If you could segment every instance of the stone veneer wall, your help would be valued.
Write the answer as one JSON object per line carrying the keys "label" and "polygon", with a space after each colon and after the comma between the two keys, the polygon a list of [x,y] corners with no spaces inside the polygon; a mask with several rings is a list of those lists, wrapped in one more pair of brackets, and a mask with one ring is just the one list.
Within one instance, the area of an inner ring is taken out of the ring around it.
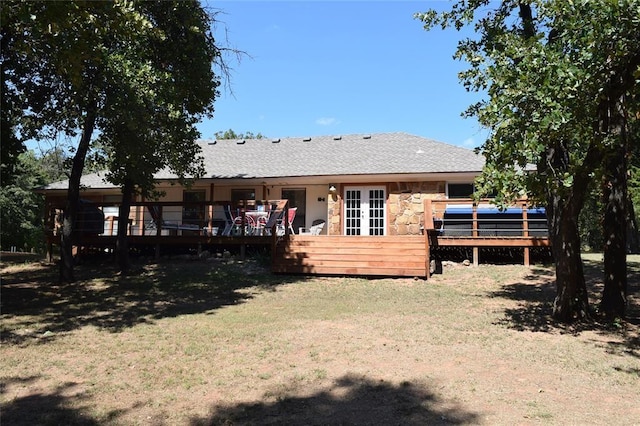
{"label": "stone veneer wall", "polygon": [[328,216],[327,231],[327,235],[341,235],[342,231],[340,226],[341,206],[341,197],[336,194],[329,194],[327,198],[328,202]]}
{"label": "stone veneer wall", "polygon": [[[424,223],[424,199],[444,199],[446,182],[442,181],[437,182],[396,182],[388,185],[388,204],[387,227],[389,235],[418,235],[422,233],[422,227]],[[328,235],[342,235],[342,230],[340,225],[341,205],[341,196],[328,194],[328,218],[327,231]]]}
{"label": "stone veneer wall", "polygon": [[388,208],[387,227],[390,235],[421,235],[424,222],[424,199],[438,199],[445,198],[445,182],[398,182],[390,185],[388,197]]}

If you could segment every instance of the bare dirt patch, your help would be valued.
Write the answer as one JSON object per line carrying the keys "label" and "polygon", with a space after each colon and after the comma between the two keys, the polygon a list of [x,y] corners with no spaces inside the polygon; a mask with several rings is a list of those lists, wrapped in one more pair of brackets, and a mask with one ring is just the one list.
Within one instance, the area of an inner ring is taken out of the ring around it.
{"label": "bare dirt patch", "polygon": [[[55,268],[42,264],[2,264],[2,357],[1,418],[2,424],[164,424],[168,425],[251,424],[637,424],[640,417],[640,334],[639,318],[640,264],[632,258],[629,274],[631,301],[629,320],[612,324],[594,323],[578,327],[559,327],[550,320],[550,304],[554,294],[553,270],[547,267],[495,266],[466,267],[453,264],[431,280],[339,278],[272,276],[255,261],[240,263],[217,260],[192,261],[169,259],[159,264],[139,265],[133,277],[114,276],[111,264],[86,263],[78,268],[78,283],[58,286]],[[585,260],[594,303],[601,283],[598,257]]]}

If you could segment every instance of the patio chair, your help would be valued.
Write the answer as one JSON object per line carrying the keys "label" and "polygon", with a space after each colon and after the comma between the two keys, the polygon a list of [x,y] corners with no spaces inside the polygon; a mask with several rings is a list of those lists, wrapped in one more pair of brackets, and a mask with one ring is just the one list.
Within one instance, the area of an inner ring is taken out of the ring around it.
{"label": "patio chair", "polygon": [[283,214],[283,210],[277,211],[277,204],[272,204],[268,217],[268,218],[263,227],[265,235],[271,235],[272,230],[275,226],[277,232],[277,225]]}
{"label": "patio chair", "polygon": [[[291,234],[295,234],[295,232],[292,225],[296,215],[297,209],[297,207],[293,207],[288,209],[288,227],[289,231]],[[277,234],[279,235],[283,235],[285,234],[285,230],[284,217],[282,217],[279,221],[277,227]]]}
{"label": "patio chair", "polygon": [[222,236],[230,236],[233,230],[235,223],[235,219],[232,214],[231,211],[231,207],[232,206],[228,205],[224,207],[225,221],[225,226],[222,232]]}
{"label": "patio chair", "polygon": [[325,220],[321,219],[317,219],[312,222],[312,226],[307,229],[308,228],[299,228],[299,234],[303,235],[320,235],[321,232],[325,225]]}

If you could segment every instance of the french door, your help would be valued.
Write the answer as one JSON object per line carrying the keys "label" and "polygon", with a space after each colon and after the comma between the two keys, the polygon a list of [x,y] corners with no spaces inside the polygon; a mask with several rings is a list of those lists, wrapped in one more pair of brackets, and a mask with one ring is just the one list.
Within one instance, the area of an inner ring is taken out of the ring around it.
{"label": "french door", "polygon": [[344,235],[385,235],[386,199],[384,187],[349,187],[345,190],[344,197],[344,207],[345,213],[344,228]]}

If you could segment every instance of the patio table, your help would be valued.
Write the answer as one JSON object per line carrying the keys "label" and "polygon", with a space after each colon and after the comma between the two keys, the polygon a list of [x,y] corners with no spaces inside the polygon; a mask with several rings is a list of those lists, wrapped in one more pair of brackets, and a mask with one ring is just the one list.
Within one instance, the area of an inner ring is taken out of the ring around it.
{"label": "patio table", "polygon": [[269,212],[263,211],[254,210],[250,210],[245,212],[246,218],[247,216],[247,221],[250,231],[249,233],[253,235],[263,235],[264,230],[264,226],[267,222],[269,214]]}

